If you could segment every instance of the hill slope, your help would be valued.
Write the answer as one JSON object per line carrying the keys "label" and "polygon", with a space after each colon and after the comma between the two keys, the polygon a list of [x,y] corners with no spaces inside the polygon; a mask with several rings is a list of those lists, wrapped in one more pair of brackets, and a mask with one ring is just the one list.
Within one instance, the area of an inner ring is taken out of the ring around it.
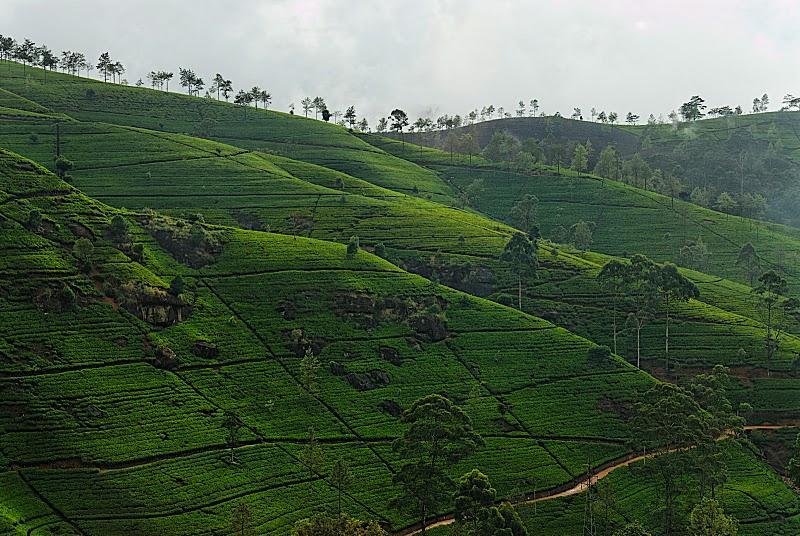
{"label": "hill slope", "polygon": [[[338,170],[286,157],[172,133],[43,115],[0,121],[0,142],[44,164],[51,164],[57,123],[62,152],[75,160],[74,183],[84,191],[118,207],[150,208],[187,218],[201,212],[207,221],[240,227],[272,230],[344,242],[354,234],[369,248],[383,242],[389,258],[415,272],[469,292],[509,304],[517,279],[499,257],[512,229],[481,216],[373,185],[370,171],[332,156],[343,146],[366,154],[381,168],[397,160],[418,162],[410,165],[446,185],[448,180],[458,189],[460,177],[486,177],[487,190],[500,197],[497,206],[509,206],[514,202],[506,196],[518,187],[496,180],[500,177],[529,184],[553,185],[552,214],[548,214],[546,233],[561,219],[564,206],[575,206],[575,217],[593,218],[595,208],[614,210],[607,244],[618,248],[610,253],[644,252],[659,260],[672,260],[659,241],[652,240],[651,216],[661,217],[668,226],[674,216],[657,196],[613,184],[571,179],[567,182],[576,201],[591,194],[599,198],[598,204],[565,203],[561,177],[545,177],[540,183],[510,173],[508,177],[478,161],[470,168],[467,157],[454,167],[446,154],[367,136],[376,149],[371,146],[340,128],[282,114],[249,109],[246,120],[241,107],[157,91],[100,84],[93,98],[100,99],[106,86],[117,98],[105,101],[107,119],[120,116],[122,124],[145,120],[140,109],[154,109],[163,117],[187,117],[184,127],[201,122],[192,113],[195,105],[212,106],[220,123],[235,125],[258,123],[248,142],[269,143],[280,132],[291,131],[316,148],[316,162],[338,161]],[[691,273],[704,290],[701,299],[712,307],[693,302],[678,314],[674,327],[674,361],[688,373],[719,363],[742,368],[742,390],[737,399],[752,403],[761,419],[795,418],[800,412],[787,393],[792,377],[748,381],[750,367],[765,368],[763,352],[764,327],[752,304],[740,295],[750,291],[726,281]],[[524,308],[599,343],[611,344],[611,298],[598,288],[593,278],[607,258],[575,254],[543,244],[542,265],[536,278],[529,278]],[[39,95],[76,117],[97,114],[95,100],[66,98],[80,87],[99,83],[66,76],[21,86],[31,97]],[[687,217],[680,223],[684,233],[700,232],[715,247],[727,248],[727,261],[714,264],[736,276],[729,259],[738,251],[725,235],[720,237],[714,228]],[[657,372],[662,360],[663,312],[644,330],[644,357],[649,369]],[[788,337],[772,367],[787,374],[800,347],[799,339]],[[705,211],[714,224],[739,231],[751,224]],[[642,203],[652,203],[644,219],[629,219],[627,212]],[[636,347],[629,331],[621,342],[620,353],[631,357]],[[405,175],[397,185],[401,191],[412,191],[416,184]],[[121,97],[127,89],[137,109]],[[786,237],[786,249],[798,248],[797,243]],[[319,131],[302,134],[309,123]],[[772,246],[780,241],[765,240],[756,244]],[[676,240],[666,236],[668,253]],[[492,213],[492,205],[478,207]]]}
{"label": "hill slope", "polygon": [[[594,150],[588,161],[591,170],[594,166],[602,148],[612,144],[626,159],[638,153],[653,168],[680,179],[687,194],[697,187],[711,189],[710,203],[715,203],[718,194],[726,191],[735,195],[747,192],[763,193],[768,200],[767,217],[771,220],[796,226],[800,225],[796,209],[800,195],[800,112],[783,111],[707,119],[689,123],[641,125],[615,125],[553,117],[510,118],[487,121],[456,129],[454,134],[470,133],[482,149],[496,132],[507,131],[520,140],[537,139],[544,147],[546,153],[562,152],[563,165],[568,165],[572,157],[572,148],[577,143],[591,142]],[[445,133],[411,133],[408,140],[427,145],[444,146]]]}
{"label": "hill slope", "polygon": [[[620,415],[600,409],[603,399],[622,405],[652,380],[616,359],[586,374],[586,352],[592,344],[548,323],[495,304],[438,286],[363,252],[349,259],[342,246],[301,238],[221,228],[206,228],[223,245],[212,263],[196,269],[179,262],[155,240],[172,245],[157,229],[180,229],[180,224],[157,216],[128,214],[133,242],[144,244],[144,259],[137,263],[105,238],[113,210],[93,202],[35,166],[5,151],[0,154],[5,277],[1,311],[4,363],[0,376],[2,440],[5,517],[14,526],[41,529],[57,524],[88,533],[212,533],[229,525],[231,508],[245,501],[259,529],[284,533],[291,522],[335,498],[327,483],[310,481],[297,459],[309,426],[313,426],[330,462],[339,456],[348,459],[359,477],[347,502],[352,511],[402,524],[409,520],[385,508],[395,464],[389,443],[401,430],[391,408],[404,406],[425,393],[444,392],[464,406],[489,444],[464,466],[478,465],[492,473],[507,494],[535,469],[542,486],[555,486],[578,475],[588,453],[599,462],[625,453],[626,425]],[[307,345],[316,349],[323,364],[317,392],[302,385],[299,355]],[[228,466],[223,423],[225,412],[235,412],[244,424],[235,452],[241,465]],[[93,236],[92,271],[82,273],[70,248],[78,236]],[[142,319],[162,318],[141,313],[145,303],[149,308],[181,309],[186,318],[162,328]],[[178,273],[190,283],[186,294],[174,299],[159,291]],[[520,400],[508,414],[500,414],[498,384]],[[533,371],[541,385],[535,390],[514,382],[522,370]],[[33,207],[40,211],[44,221],[34,230],[26,223]],[[167,347],[178,356],[169,366],[159,363]],[[198,351],[198,340],[215,349],[214,355]],[[509,466],[509,460],[525,460],[524,467]],[[580,386],[580,397],[565,394]]]}

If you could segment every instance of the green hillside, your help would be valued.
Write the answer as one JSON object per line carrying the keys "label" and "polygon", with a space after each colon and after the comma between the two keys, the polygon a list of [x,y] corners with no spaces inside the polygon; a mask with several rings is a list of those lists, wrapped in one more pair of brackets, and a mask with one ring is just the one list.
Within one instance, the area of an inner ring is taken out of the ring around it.
{"label": "green hillside", "polygon": [[[570,379],[586,370],[589,342],[536,318],[433,284],[363,252],[349,259],[343,246],[296,237],[223,228],[206,228],[223,246],[212,264],[195,269],[185,265],[159,246],[152,230],[181,223],[153,215],[128,213],[133,243],[145,246],[142,262],[136,262],[105,238],[112,210],[91,200],[11,153],[1,152],[4,271],[2,314],[4,367],[0,374],[4,433],[0,442],[8,485],[7,524],[38,530],[65,523],[91,533],[185,531],[203,534],[224,528],[237,501],[247,500],[261,529],[283,533],[291,522],[307,514],[298,508],[288,518],[282,505],[304,503],[310,509],[335,499],[326,483],[309,481],[297,459],[299,445],[312,425],[331,461],[340,456],[350,460],[360,477],[347,506],[400,526],[408,520],[385,508],[394,465],[389,444],[401,428],[386,408],[406,406],[423,394],[442,391],[464,406],[489,444],[467,463],[493,472],[507,494],[534,468],[550,488],[577,476],[588,453],[599,461],[621,456],[628,431],[622,416],[598,408],[600,399],[622,403],[651,380],[617,359],[581,379],[581,396],[567,397],[564,390],[539,389],[502,416],[495,386],[514,387],[502,378],[520,376],[514,369],[531,370],[543,381],[569,389]],[[300,380],[298,350],[313,344],[324,366],[318,392],[306,390]],[[135,312],[146,295],[152,308],[192,308],[188,318],[167,327],[156,327]],[[235,412],[245,425],[235,454],[243,460],[240,468],[226,464],[223,412]],[[95,245],[90,273],[82,272],[70,248],[78,236],[92,236]],[[162,290],[179,273],[190,283],[185,297],[169,299]],[[382,371],[378,386],[361,392],[351,385],[375,371]],[[25,222],[34,207],[43,214],[43,224],[33,231]],[[539,460],[533,467],[515,468],[502,459]],[[178,356],[170,367],[158,363],[166,347]],[[216,349],[214,357],[197,353],[198,340]],[[484,335],[494,341],[482,348],[472,343]],[[510,359],[510,349],[527,358]]]}
{"label": "green hillside", "polygon": [[[52,165],[56,121],[62,152],[75,161],[74,184],[86,193],[110,204],[134,209],[153,208],[163,213],[190,218],[201,212],[209,222],[254,229],[264,229],[344,242],[356,234],[367,247],[385,244],[389,258],[412,271],[454,287],[509,304],[516,281],[507,264],[498,260],[511,229],[481,216],[372,185],[372,174],[343,156],[336,170],[317,164],[342,148],[368,147],[357,151],[369,155],[379,167],[402,158],[419,163],[408,165],[461,188],[458,173],[468,178],[483,177],[486,187],[476,208],[503,219],[507,214],[492,214],[489,191],[498,196],[496,207],[511,207],[510,185],[496,181],[498,177],[540,185],[516,174],[502,174],[478,159],[471,168],[467,157],[461,157],[462,164],[450,167],[451,155],[370,137],[371,146],[339,127],[274,112],[247,110],[225,103],[143,89],[125,88],[69,77],[45,81],[31,80],[18,89],[30,97],[47,98],[49,106],[78,117],[92,116],[96,103],[85,99],[66,100],[63,93],[76,91],[74,85],[99,84],[95,100],[107,86],[112,92],[134,91],[138,111],[149,105],[163,116],[175,116],[158,102],[213,106],[221,123],[271,121],[257,132],[266,144],[275,137],[272,129],[302,133],[307,123],[318,129],[308,145],[330,148],[308,162],[169,132],[44,116],[0,122],[0,143],[46,165]],[[690,371],[720,363],[735,367],[765,367],[762,321],[746,298],[730,296],[749,292],[720,280],[695,275],[703,290],[701,297],[711,308],[694,303],[675,320],[675,362]],[[610,346],[611,326],[609,299],[593,281],[605,258],[584,256],[544,246],[539,273],[529,280],[524,309],[588,338]],[[648,202],[664,213],[665,225],[676,216],[663,208],[664,198],[608,182],[564,178],[577,201],[592,192],[604,203],[610,192],[609,210],[627,213],[608,218],[614,225],[632,221],[638,225],[625,227],[625,240],[616,240],[613,228],[606,243],[616,246],[616,255],[643,252],[658,260],[674,260],[651,239],[651,219],[630,219],[629,209]],[[752,403],[759,419],[794,418],[800,411],[786,391],[795,379],[782,377],[743,382],[739,400]],[[727,261],[714,264],[728,269],[723,274],[737,277],[738,271],[730,268],[739,248],[697,217],[680,219],[681,231],[691,235],[695,232],[714,247],[727,248]],[[548,177],[553,184],[552,212],[544,220],[545,237],[563,216],[564,207],[576,206],[575,218],[593,219],[597,204],[564,203],[562,177]],[[662,364],[663,316],[650,323],[643,333],[643,355],[651,370]],[[700,215],[737,231],[748,228],[748,236],[765,238],[756,247],[774,247],[776,242],[746,223],[707,211]],[[791,336],[780,349],[772,368],[788,373],[800,348],[800,341]],[[125,124],[139,118],[125,99],[118,98],[105,103]],[[630,358],[635,350],[633,338],[626,337],[619,351]],[[677,241],[668,231],[680,232],[673,226],[664,233],[668,251]],[[416,184],[405,179],[399,190],[411,192]],[[784,250],[794,251],[798,244],[787,239]],[[531,190],[545,200],[542,191]],[[599,298],[587,301],[588,293]]]}
{"label": "green hillside", "polygon": [[[625,160],[638,154],[654,169],[660,169],[665,175],[677,177],[686,196],[696,188],[707,189],[710,194],[708,205],[713,207],[719,193],[728,192],[735,196],[741,193],[761,193],[767,197],[766,217],[771,220],[796,226],[800,224],[795,208],[800,197],[800,112],[782,111],[776,112],[736,115],[675,124],[615,125],[556,117],[533,117],[500,119],[482,122],[448,132],[417,133],[408,135],[412,142],[443,147],[447,136],[470,133],[481,149],[488,144],[494,133],[506,131],[520,140],[535,139],[543,146],[545,156],[555,166],[555,155],[560,154],[564,166],[569,166],[575,144],[590,142],[595,151],[589,157],[589,168],[593,169],[602,148],[612,144]],[[636,185],[642,187],[647,184],[641,181]]]}
{"label": "green hillside", "polygon": [[[344,505],[355,516],[383,520],[396,530],[415,521],[388,506],[399,461],[390,444],[403,431],[397,413],[425,394],[442,393],[465,409],[488,444],[458,467],[453,476],[477,466],[490,475],[502,498],[563,485],[585,473],[587,459],[597,466],[628,454],[632,402],[655,380],[626,363],[636,353],[631,331],[620,336],[619,356],[597,363],[586,356],[595,344],[611,345],[612,298],[595,282],[598,271],[614,255],[646,254],[659,261],[674,261],[683,241],[700,236],[714,254],[702,271],[683,270],[701,289],[700,298],[672,308],[672,373],[662,372],[664,313],[661,309],[641,333],[645,369],[679,382],[718,363],[729,365],[736,380],[732,401],[752,403],[751,422],[791,422],[800,419],[795,359],[800,353],[800,337],[786,335],[766,377],[765,328],[734,261],[743,242],[753,241],[765,267],[778,267],[798,289],[793,267],[800,241],[794,229],[743,220],[594,177],[512,174],[480,159],[349,132],[320,121],[198,98],[50,73],[0,65],[0,219],[4,254],[0,298],[0,408],[0,480],[0,529],[45,533],[54,529],[90,534],[225,533],[236,506],[246,503],[260,532],[285,534],[296,520],[336,505],[332,485],[309,473],[300,460],[312,426],[328,465],[346,458],[357,476]],[[524,279],[523,313],[515,310],[518,277],[500,255],[514,230],[508,209],[525,192],[538,196],[543,236],[538,274]],[[590,252],[559,244],[553,231],[582,219],[598,222]],[[52,169],[56,150],[74,162],[66,184],[10,150]],[[470,209],[455,208],[462,190],[480,177],[485,187]],[[758,498],[791,492],[769,476],[752,484]],[[316,386],[306,385],[303,357],[309,349],[322,363]],[[243,422],[230,464],[225,421],[232,412]],[[112,241],[110,219],[121,213],[130,224],[130,241]],[[90,270],[72,247],[80,236],[94,243]],[[748,504],[731,509],[740,519],[760,518]],[[187,283],[179,295],[166,291],[178,275]],[[358,236],[362,248],[350,256],[344,244]],[[765,523],[754,534],[769,534],[778,524]],[[767,513],[797,508],[786,500]],[[742,473],[757,462],[743,454]]]}

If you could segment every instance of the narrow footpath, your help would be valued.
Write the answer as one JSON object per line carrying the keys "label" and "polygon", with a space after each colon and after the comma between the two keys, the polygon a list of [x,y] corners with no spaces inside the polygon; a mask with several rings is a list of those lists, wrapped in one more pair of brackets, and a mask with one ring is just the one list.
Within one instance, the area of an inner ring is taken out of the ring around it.
{"label": "narrow footpath", "polygon": [[[616,470],[647,458],[671,452],[674,450],[670,450],[651,454],[629,455],[607,463],[597,468],[596,472],[582,476],[566,485],[539,492],[535,496],[531,495],[511,500],[513,505],[522,505],[551,500],[574,495],[584,492],[590,487]],[[434,519],[427,525],[426,529],[430,529],[453,524],[455,520],[453,514],[448,514]],[[796,425],[786,424],[788,425],[749,425],[744,427],[744,431],[765,430],[774,430],[799,427]],[[422,533],[421,524],[416,524],[403,530],[396,532],[396,536],[414,536]],[[719,439],[725,439],[726,435]]]}

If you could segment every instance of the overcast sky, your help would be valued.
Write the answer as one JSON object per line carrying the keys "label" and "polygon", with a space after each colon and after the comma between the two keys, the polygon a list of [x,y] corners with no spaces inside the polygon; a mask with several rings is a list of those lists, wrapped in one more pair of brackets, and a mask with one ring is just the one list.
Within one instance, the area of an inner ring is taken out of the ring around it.
{"label": "overcast sky", "polygon": [[138,0],[0,0],[0,33],[45,43],[55,50],[80,50],[93,59],[105,49],[126,66],[130,83],[153,69],[192,68],[208,81],[216,71],[233,80],[235,88],[261,86],[273,94],[273,106],[283,110],[306,95],[323,95],[331,110],[342,110],[352,103],[371,122],[399,106],[412,116],[460,113],[491,103],[512,112],[519,100],[539,99],[542,111],[569,115],[575,106],[642,115],[667,113],[695,93],[705,97],[710,105],[739,104],[749,110],[753,97],[768,92],[774,109],[785,93],[800,94],[800,0],[514,0]]}

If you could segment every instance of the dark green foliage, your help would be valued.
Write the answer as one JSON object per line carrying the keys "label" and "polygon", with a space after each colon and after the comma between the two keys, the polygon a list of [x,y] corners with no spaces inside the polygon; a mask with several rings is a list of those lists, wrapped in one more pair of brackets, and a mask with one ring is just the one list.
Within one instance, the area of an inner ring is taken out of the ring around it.
{"label": "dark green foliage", "polygon": [[614,532],[614,536],[649,536],[652,534],[645,530],[640,523],[636,522],[628,524]]}
{"label": "dark green foliage", "polygon": [[450,467],[482,446],[484,440],[473,430],[471,420],[459,407],[440,395],[430,395],[417,400],[402,414],[401,421],[409,425],[401,437],[394,441],[392,447],[404,462],[393,479],[403,490],[394,503],[399,507],[418,512],[424,526],[429,515],[447,503],[454,484],[447,471]]}
{"label": "dark green foliage", "polygon": [[351,517],[345,514],[341,514],[337,516],[320,515],[313,518],[299,521],[295,526],[293,532],[294,536],[383,536],[386,534],[377,522],[373,521],[362,521]]}
{"label": "dark green foliage", "polygon": [[603,365],[607,363],[611,358],[612,353],[610,348],[606,346],[594,346],[589,349],[587,358],[588,362],[591,366]]}
{"label": "dark green foliage", "polygon": [[709,498],[703,498],[690,513],[687,535],[692,536],[736,536],[738,533],[738,525],[736,521],[725,514],[717,501]]}
{"label": "dark green foliage", "polygon": [[58,176],[63,179],[67,174],[67,173],[73,169],[74,165],[72,161],[68,159],[63,156],[59,156],[55,161],[55,168]]}
{"label": "dark green foliage", "polygon": [[510,264],[513,271],[518,277],[518,308],[522,311],[522,278],[535,274],[538,264],[537,250],[536,243],[531,241],[525,234],[519,233],[515,233],[506,245],[501,256],[501,260]]}
{"label": "dark green foliage", "polygon": [[456,524],[455,530],[457,534],[468,536],[527,536],[527,529],[513,506],[505,501],[499,508],[495,505],[497,493],[491,485],[487,476],[475,468],[461,477],[456,484],[456,490],[454,496],[454,508]]}
{"label": "dark green foliage", "polygon": [[800,486],[800,434],[798,434],[794,442],[792,455],[787,466],[787,473],[789,477],[796,486]]}
{"label": "dark green foliage", "polygon": [[81,265],[82,269],[87,271],[92,268],[94,252],[94,245],[89,239],[82,237],[76,240],[73,246],[73,254]]}
{"label": "dark green foliage", "polygon": [[183,278],[179,274],[171,281],[170,286],[170,293],[175,296],[179,295],[184,292],[185,287],[185,283]]}
{"label": "dark green foliage", "polygon": [[113,242],[117,244],[123,244],[130,241],[129,232],[129,225],[126,219],[120,215],[116,215],[112,218],[109,230],[110,237]]}
{"label": "dark green foliage", "polygon": [[349,241],[347,247],[347,253],[348,257],[354,257],[358,251],[360,247],[359,238],[356,236],[352,236]]}
{"label": "dark green foliage", "polygon": [[39,230],[42,224],[43,220],[41,212],[37,209],[33,209],[28,213],[27,224],[28,228],[35,232]]}

